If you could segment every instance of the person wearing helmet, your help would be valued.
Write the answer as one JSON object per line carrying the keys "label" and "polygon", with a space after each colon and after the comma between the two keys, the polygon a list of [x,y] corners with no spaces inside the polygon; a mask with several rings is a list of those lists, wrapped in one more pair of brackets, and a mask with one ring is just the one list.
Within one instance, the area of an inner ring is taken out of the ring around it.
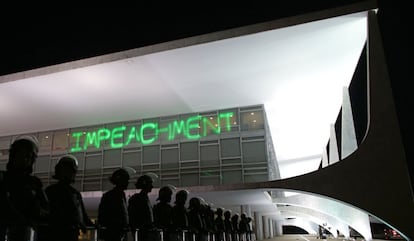
{"label": "person wearing helmet", "polygon": [[216,241],[221,241],[225,240],[224,235],[225,229],[224,222],[224,218],[223,214],[224,212],[223,208],[220,208],[220,207],[216,209],[216,216],[214,220],[215,230]]}
{"label": "person wearing helmet", "polygon": [[213,235],[215,232],[215,224],[214,226],[215,213],[211,206],[214,204],[205,202],[205,203],[201,205],[202,207],[202,213],[203,221],[205,225],[205,228],[208,235]]}
{"label": "person wearing helmet", "polygon": [[153,178],[149,175],[141,175],[137,180],[135,184],[136,188],[142,190],[138,193],[136,193],[131,196],[128,201],[128,211],[131,230],[135,236],[136,229],[138,231],[138,241],[153,241],[150,236],[154,230],[154,221],[153,217],[152,206],[148,194],[152,191],[153,185]]}
{"label": "person wearing helmet", "polygon": [[232,215],[231,210],[228,210],[224,211],[224,228],[225,232],[226,240],[231,240],[231,238],[233,234],[233,226],[231,220]]}
{"label": "person wearing helmet", "polygon": [[243,240],[247,240],[248,229],[247,225],[248,226],[247,216],[246,213],[242,213],[240,216],[239,225],[239,234],[242,238],[244,235],[245,239]]}
{"label": "person wearing helmet", "polygon": [[36,232],[39,225],[48,213],[48,203],[47,198],[43,190],[43,186],[39,178],[32,175],[33,169],[33,165],[37,159],[38,147],[38,143],[36,138],[31,136],[20,136],[14,140],[9,149],[9,159],[6,167],[6,171],[0,171],[0,240],[4,240],[7,232],[7,241],[28,241],[35,230]]}
{"label": "person wearing helmet", "polygon": [[50,240],[69,241],[78,241],[79,231],[86,232],[86,227],[93,225],[85,209],[82,197],[79,191],[75,189],[72,185],[75,181],[75,177],[78,169],[78,162],[76,157],[71,155],[65,155],[58,159],[55,169],[54,179],[58,180],[58,182],[50,185],[45,189],[50,205],[49,228]]}
{"label": "person wearing helmet", "polygon": [[176,237],[175,240],[189,240],[184,237],[185,234],[182,232],[188,231],[189,226],[187,214],[188,211],[185,205],[187,201],[189,193],[187,190],[183,189],[183,190],[178,191],[175,196],[175,200],[174,205],[172,209],[172,228]]}
{"label": "person wearing helmet", "polygon": [[122,241],[127,239],[127,231],[129,227],[127,206],[126,201],[125,190],[127,189],[130,177],[128,171],[124,168],[119,168],[113,172],[110,178],[110,182],[114,185],[114,188],[104,193],[101,198],[98,209],[98,223],[101,228],[100,233],[100,238],[106,241]]}
{"label": "person wearing helmet", "polygon": [[206,227],[204,221],[203,214],[203,210],[202,198],[198,197],[192,197],[189,201],[189,208],[188,217],[190,233],[195,236],[195,240],[197,241],[201,241],[205,240],[207,236],[206,233]]}
{"label": "person wearing helmet", "polygon": [[233,230],[232,236],[232,240],[239,240],[239,221],[240,215],[237,213],[235,213],[231,218],[231,222]]}
{"label": "person wearing helmet", "polygon": [[172,232],[172,207],[170,203],[173,195],[174,189],[172,186],[166,185],[168,186],[164,186],[159,189],[159,194],[157,199],[158,203],[155,204],[153,208],[154,223],[155,227],[161,229],[163,232],[164,237],[163,241],[167,241],[171,240],[171,236]]}

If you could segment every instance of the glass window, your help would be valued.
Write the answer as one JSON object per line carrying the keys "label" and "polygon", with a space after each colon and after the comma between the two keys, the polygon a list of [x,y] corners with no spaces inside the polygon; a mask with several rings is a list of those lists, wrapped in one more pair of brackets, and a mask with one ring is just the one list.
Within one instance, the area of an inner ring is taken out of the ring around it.
{"label": "glass window", "polygon": [[191,174],[182,174],[181,179],[181,186],[198,186],[199,184],[199,175],[198,173],[195,173]]}
{"label": "glass window", "polygon": [[179,160],[179,153],[178,148],[173,148],[171,149],[163,149],[161,152],[161,168],[164,169],[178,168]]}
{"label": "glass window", "polygon": [[241,158],[225,158],[227,159],[222,159],[222,165],[225,166],[241,165]]}
{"label": "glass window", "polygon": [[102,191],[104,192],[109,190],[113,188],[114,186],[109,179],[109,177],[107,178],[103,178],[102,181]]}
{"label": "glass window", "polygon": [[68,150],[69,142],[69,134],[68,130],[63,130],[61,131],[55,131],[53,137],[53,152],[67,151]]}
{"label": "glass window", "polygon": [[222,139],[220,140],[221,146],[221,157],[235,157],[240,156],[241,151],[240,148],[240,138],[230,138],[226,139]]}
{"label": "glass window", "polygon": [[85,181],[83,185],[83,191],[96,191],[101,190],[101,182],[99,181]]}
{"label": "glass window", "polygon": [[212,179],[213,178],[219,178],[220,176],[220,167],[218,166],[214,167],[209,167],[201,168],[200,173],[200,178],[204,179],[208,178]]}
{"label": "glass window", "polygon": [[104,150],[103,166],[105,167],[116,166],[120,167],[121,165],[121,149],[113,149],[109,150]]}
{"label": "glass window", "polygon": [[174,127],[174,123],[176,123],[178,119],[179,121],[179,116],[167,116],[169,117],[164,117],[160,119],[159,126],[159,137],[160,141],[164,143],[168,143],[175,140],[179,139],[179,135],[175,135],[175,131],[173,134]]}
{"label": "glass window", "polygon": [[181,161],[194,160],[199,160],[198,142],[183,142],[185,143],[180,143],[181,149],[180,147],[180,151]]}
{"label": "glass window", "polygon": [[231,132],[238,131],[239,129],[238,110],[236,109],[230,109],[228,110],[221,110],[219,113],[219,119],[220,123],[221,133]]}
{"label": "glass window", "polygon": [[69,138],[70,146],[70,150],[71,152],[75,152],[84,151],[84,144],[86,133],[86,128],[82,127],[80,128],[78,128],[70,129],[70,134]]}
{"label": "glass window", "polygon": [[[61,157],[59,156],[51,156],[50,159],[50,172],[54,174],[55,166],[57,164],[57,160]],[[38,160],[36,162],[40,160],[38,158]]]}
{"label": "glass window", "polygon": [[254,162],[266,162],[267,160],[266,150],[264,141],[251,141],[249,142],[244,142],[242,143],[243,149],[243,159],[245,163]]}
{"label": "glass window", "polygon": [[200,165],[203,166],[212,166],[217,165],[217,167],[220,163],[219,156],[219,146],[217,145],[210,145],[206,146],[201,146],[200,149]]}
{"label": "glass window", "polygon": [[84,170],[85,164],[85,156],[84,154],[86,153],[82,152],[78,152],[80,153],[72,153],[72,155],[76,157],[78,161],[78,170]]}
{"label": "glass window", "polygon": [[93,155],[87,155],[85,159],[85,170],[90,170],[101,169],[102,165],[102,155],[100,154],[95,154]]}
{"label": "glass window", "polygon": [[200,185],[218,185],[222,184],[220,182],[220,176],[218,175],[214,175],[216,176],[201,176],[200,181]]}
{"label": "glass window", "polygon": [[246,183],[257,182],[268,181],[268,174],[266,173],[260,173],[262,174],[246,175],[244,176],[245,182]]}
{"label": "glass window", "polygon": [[159,118],[154,118],[150,119],[146,119],[144,120],[139,132],[140,134],[140,140],[141,144],[145,145],[149,145],[155,142],[159,142]]}
{"label": "glass window", "polygon": [[[245,177],[248,176],[263,176],[263,175],[267,177],[268,175],[268,163],[253,163],[251,164],[245,164],[244,167],[244,173]],[[252,177],[250,177],[248,178],[252,179]]]}
{"label": "glass window", "polygon": [[243,182],[242,175],[242,171],[240,170],[233,170],[231,171],[224,171],[222,172],[223,178],[222,177],[223,184],[241,183]]}
{"label": "glass window", "polygon": [[142,144],[140,140],[140,135],[141,121],[134,121],[132,122],[128,122],[124,123],[125,127],[124,140],[124,147],[127,148],[133,146],[137,146]]}
{"label": "glass window", "polygon": [[[50,156],[48,155],[44,156],[38,156],[37,161],[36,159],[35,165],[34,172],[37,173],[49,172],[50,163]],[[54,171],[54,167],[53,165],[53,169]]]}
{"label": "glass window", "polygon": [[[124,124],[120,122],[116,123],[105,124],[103,127],[98,128],[96,131],[98,136],[101,135],[103,139],[100,143],[99,147],[100,146],[107,148],[118,148],[123,147],[126,136],[125,135],[129,136],[128,135],[126,126],[122,125]],[[115,133],[115,137],[113,134],[114,129],[116,134]],[[113,136],[114,138],[112,139]]]}
{"label": "glass window", "polygon": [[196,114],[197,113],[194,113],[190,114],[180,115],[180,120],[176,121],[173,125],[172,131],[173,135],[176,138],[181,137],[179,138],[183,141],[193,140],[197,140],[199,139],[201,134],[200,131],[200,115]]}
{"label": "glass window", "polygon": [[216,135],[220,134],[221,130],[220,130],[218,117],[216,112],[212,112],[208,113],[205,113],[201,114],[200,125],[200,133],[201,137],[204,137],[215,134]]}
{"label": "glass window", "polygon": [[254,111],[242,112],[240,113],[241,129],[242,131],[246,131],[255,130],[264,129],[264,120],[263,111],[261,110],[256,110]]}
{"label": "glass window", "polygon": [[159,163],[160,161],[160,146],[158,145],[153,145],[151,146],[144,146],[143,149],[143,159],[142,161],[144,164],[149,163]]}
{"label": "glass window", "polygon": [[103,148],[105,142],[99,138],[98,138],[100,134],[99,134],[101,129],[102,131],[103,126],[94,126],[92,127],[88,127],[86,131],[86,135],[83,136],[84,140],[84,149],[86,146],[86,151],[91,151],[93,152],[102,149],[102,146]]}
{"label": "glass window", "polygon": [[51,153],[52,141],[52,132],[41,132],[43,133],[39,133],[38,139],[39,143],[39,153]]}
{"label": "glass window", "polygon": [[179,179],[177,178],[173,179],[166,179],[161,180],[160,184],[161,183],[161,185],[159,186],[163,187],[161,186],[171,185],[177,187],[179,187]]}
{"label": "glass window", "polygon": [[123,166],[128,166],[133,168],[137,170],[135,171],[139,171],[136,168],[141,166],[141,152],[140,150],[128,151],[124,150],[123,155]]}

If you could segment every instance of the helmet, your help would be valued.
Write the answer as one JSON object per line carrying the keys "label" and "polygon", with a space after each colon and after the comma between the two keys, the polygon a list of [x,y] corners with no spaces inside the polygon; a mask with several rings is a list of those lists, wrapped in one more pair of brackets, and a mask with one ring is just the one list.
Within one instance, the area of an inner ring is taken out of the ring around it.
{"label": "helmet", "polygon": [[55,175],[52,177],[58,180],[65,180],[73,182],[78,168],[78,161],[76,157],[72,155],[64,155],[58,159],[57,163],[55,166]]}
{"label": "helmet", "polygon": [[185,203],[187,200],[189,193],[190,192],[184,189],[179,191],[178,191],[175,196],[175,203]]}
{"label": "helmet", "polygon": [[23,172],[29,174],[33,172],[33,165],[37,157],[38,149],[38,142],[35,136],[28,136],[20,136],[15,139],[11,145],[9,149],[9,160],[7,164],[7,170],[12,171],[16,171]]}
{"label": "helmet", "polygon": [[192,197],[189,201],[189,208],[192,209],[197,209],[201,208],[201,201],[199,197]]}
{"label": "helmet", "polygon": [[148,175],[143,175],[138,178],[136,183],[135,184],[136,188],[138,189],[142,189],[146,187],[146,186],[150,184],[152,185],[153,181],[152,177],[151,177]]}
{"label": "helmet", "polygon": [[37,152],[38,150],[39,142],[37,138],[35,137],[37,136],[29,135],[22,135],[15,137],[12,143],[13,143],[12,146],[15,142],[16,143],[21,140],[25,140],[29,141],[33,143],[36,149]]}
{"label": "helmet", "polygon": [[216,209],[216,213],[218,216],[222,216],[224,211],[222,207],[221,209],[220,207]]}
{"label": "helmet", "polygon": [[171,198],[174,190],[176,189],[169,185],[166,186],[164,186],[159,189],[159,192],[157,200],[166,201],[168,202],[171,201]]}
{"label": "helmet", "polygon": [[231,210],[226,210],[224,213],[224,217],[228,218],[229,220],[231,217]]}
{"label": "helmet", "polygon": [[235,213],[231,218],[231,220],[236,221],[238,221],[240,216],[238,213]]}
{"label": "helmet", "polygon": [[123,168],[120,168],[114,171],[109,179],[112,184],[116,185],[120,185],[126,183],[124,182],[128,183],[130,176],[127,170]]}

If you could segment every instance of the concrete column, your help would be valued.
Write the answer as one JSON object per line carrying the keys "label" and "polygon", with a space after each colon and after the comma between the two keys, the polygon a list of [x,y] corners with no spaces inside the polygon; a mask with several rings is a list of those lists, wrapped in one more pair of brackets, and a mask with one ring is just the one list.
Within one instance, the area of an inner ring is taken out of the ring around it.
{"label": "concrete column", "polygon": [[262,215],[260,213],[256,212],[254,213],[255,225],[255,229],[256,239],[259,240],[263,240],[264,238],[263,229],[264,231],[262,219]]}
{"label": "concrete column", "polygon": [[275,221],[274,223],[275,233],[274,231],[275,236],[282,236],[283,234],[283,222],[281,221]]}
{"label": "concrete column", "polygon": [[266,216],[262,216],[263,222],[262,221],[263,225],[263,234],[265,239],[269,239],[270,237],[270,229],[269,218]]}

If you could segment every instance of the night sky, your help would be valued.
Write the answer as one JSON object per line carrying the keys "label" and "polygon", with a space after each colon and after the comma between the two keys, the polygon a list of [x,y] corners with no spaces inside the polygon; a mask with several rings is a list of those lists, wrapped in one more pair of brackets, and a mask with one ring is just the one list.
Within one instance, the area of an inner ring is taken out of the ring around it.
{"label": "night sky", "polygon": [[268,1],[273,3],[250,4],[231,6],[193,4],[195,5],[169,6],[143,6],[137,5],[121,8],[64,8],[38,11],[30,11],[22,9],[8,12],[5,8],[0,16],[1,41],[0,50],[1,54],[0,75],[27,70],[80,59],[149,45],[202,34],[276,19],[305,13],[311,11],[338,6],[347,3],[358,2],[354,0],[331,1],[325,0],[310,1],[306,0],[293,0],[291,1]]}

